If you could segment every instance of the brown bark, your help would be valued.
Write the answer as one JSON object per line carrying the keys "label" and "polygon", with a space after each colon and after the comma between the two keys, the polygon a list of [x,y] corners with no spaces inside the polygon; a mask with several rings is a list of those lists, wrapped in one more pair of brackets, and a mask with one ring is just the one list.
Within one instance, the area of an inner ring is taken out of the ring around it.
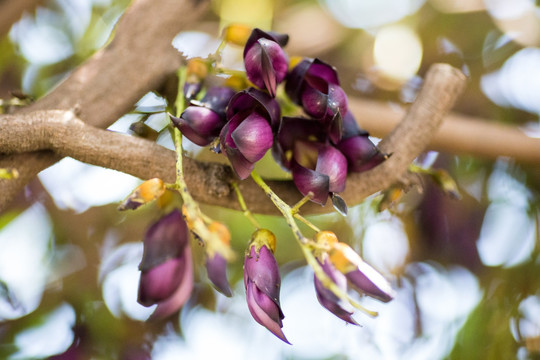
{"label": "brown bark", "polygon": [[26,11],[31,11],[43,0],[0,0],[0,37],[1,37],[8,33],[12,25],[21,18],[22,14]]}
{"label": "brown bark", "polygon": [[[70,156],[85,162],[114,169],[134,175],[144,179],[158,177],[173,183],[175,175],[175,153],[150,141],[93,127],[78,119],[72,111],[36,111],[25,115],[0,117],[0,133],[5,134],[0,140],[0,152],[9,153],[25,151],[50,150],[60,156]],[[380,144],[381,150],[393,154],[391,158],[371,171],[349,175],[346,190],[342,195],[350,205],[358,203],[368,195],[387,187],[401,178],[414,158],[425,148],[464,86],[465,78],[459,71],[445,64],[438,64],[433,66],[427,74],[424,86],[403,120]],[[238,204],[229,186],[232,176],[228,166],[217,164],[205,164],[186,158],[184,164],[187,183],[194,197],[204,203],[238,209]],[[251,211],[257,213],[275,214],[276,210],[271,202],[265,199],[262,192],[252,180],[241,181],[239,186]],[[287,202],[293,205],[301,196],[291,181],[269,181],[269,185]],[[331,206],[322,207],[310,202],[303,209],[303,213],[318,213],[332,211]]]}
{"label": "brown bark", "polygon": [[[120,19],[115,31],[114,39],[103,49],[99,51],[86,62],[75,70],[54,90],[31,106],[20,111],[26,114],[36,111],[57,109],[62,110],[76,109],[81,119],[87,123],[102,128],[107,127],[128,111],[145,93],[158,87],[166,78],[178,68],[181,62],[180,54],[171,46],[171,41],[177,33],[192,26],[205,12],[209,1],[202,0],[135,0]],[[5,208],[26,183],[40,171],[58,161],[59,157],[51,152],[42,152],[38,155],[33,153],[16,155],[21,177],[14,180],[0,180],[0,210]],[[0,156],[0,168],[10,167],[13,162],[13,156]]]}

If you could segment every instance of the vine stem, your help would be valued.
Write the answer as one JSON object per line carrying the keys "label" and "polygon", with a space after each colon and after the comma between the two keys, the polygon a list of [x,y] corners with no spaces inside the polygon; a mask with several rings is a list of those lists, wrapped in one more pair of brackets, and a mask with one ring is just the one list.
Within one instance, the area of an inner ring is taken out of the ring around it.
{"label": "vine stem", "polygon": [[243,195],[242,195],[237,183],[233,181],[232,186],[237,196],[238,201],[243,212],[244,216],[246,216],[248,219],[256,229],[260,229],[260,226],[257,220],[256,220],[251,212],[247,207],[244,200]]}
{"label": "vine stem", "polygon": [[317,244],[315,244],[303,235],[298,226],[294,218],[293,209],[282,200],[264,181],[256,171],[252,171],[251,176],[254,181],[266,194],[282,214],[292,231],[295,238],[299,244],[308,264],[313,268],[315,274],[325,287],[332,291],[335,295],[343,301],[350,303],[352,306],[370,316],[374,317],[379,316],[377,312],[367,309],[354,300],[344,291],[337,286],[324,271],[313,253],[313,249],[317,248]]}

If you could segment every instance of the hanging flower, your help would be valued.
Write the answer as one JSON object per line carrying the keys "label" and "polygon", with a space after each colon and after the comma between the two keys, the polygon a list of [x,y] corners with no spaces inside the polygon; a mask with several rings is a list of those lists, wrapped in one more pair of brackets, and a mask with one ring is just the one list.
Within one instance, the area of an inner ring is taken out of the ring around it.
{"label": "hanging flower", "polygon": [[276,240],[274,234],[268,230],[264,229],[259,229],[253,234],[245,257],[244,270],[244,282],[246,293],[248,307],[254,319],[260,324],[265,327],[284,342],[289,343],[282,331],[283,324],[282,323],[284,316],[280,307],[279,297],[281,282],[278,266],[273,254]]}
{"label": "hanging flower", "polygon": [[225,87],[211,87],[200,102],[196,101],[192,101],[192,105],[188,106],[182,113],[179,118],[169,115],[173,124],[192,142],[200,146],[205,146],[211,143],[219,134],[226,122],[225,114],[225,110],[229,101],[235,92],[231,88]]}
{"label": "hanging flower", "polygon": [[294,183],[300,192],[305,196],[312,191],[313,195],[312,200],[322,205],[326,203],[328,196],[334,193],[342,192],[345,188],[347,172],[347,161],[344,155],[337,149],[330,145],[300,141],[296,141],[293,153],[293,158],[291,162],[291,166]]}
{"label": "hanging flower", "polygon": [[287,73],[288,65],[288,58],[282,48],[288,41],[288,36],[265,32],[259,29],[254,29],[246,43],[244,50],[244,62],[247,76],[251,82],[261,89],[266,89],[272,98],[275,98],[277,84],[281,83],[284,79]]}
{"label": "hanging flower", "polygon": [[362,293],[385,302],[392,300],[394,296],[394,291],[389,283],[383,276],[367,263],[348,245],[341,242],[334,243],[329,253],[329,259],[335,268],[345,275],[350,284]]}
{"label": "hanging flower", "polygon": [[261,159],[272,146],[273,140],[273,133],[272,128],[278,128],[280,117],[280,111],[279,104],[265,93],[253,88],[237,93],[231,100],[227,109],[227,119],[229,120],[222,130],[220,136],[220,144],[222,150],[228,158],[237,174],[242,179],[247,178],[253,169],[256,162]]}
{"label": "hanging flower", "polygon": [[158,305],[151,318],[163,318],[168,316],[180,309],[190,296],[193,286],[193,274],[191,252],[189,244],[189,232],[186,224],[178,209],[163,217],[151,226],[145,234],[143,256],[139,268],[141,272],[138,294],[138,302],[144,306]]}
{"label": "hanging flower", "polygon": [[292,101],[302,106],[304,110],[307,114],[320,121],[325,127],[332,142],[336,143],[341,139],[342,117],[348,112],[347,97],[340,85],[335,68],[318,59],[304,59],[295,66],[287,78],[286,87],[286,92]]}

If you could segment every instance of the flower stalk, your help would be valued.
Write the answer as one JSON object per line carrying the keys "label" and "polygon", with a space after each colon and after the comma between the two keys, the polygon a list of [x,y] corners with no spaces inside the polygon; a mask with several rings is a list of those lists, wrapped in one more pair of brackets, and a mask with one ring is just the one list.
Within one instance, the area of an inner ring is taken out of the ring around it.
{"label": "flower stalk", "polygon": [[251,171],[251,177],[255,182],[266,194],[282,214],[292,231],[295,238],[299,244],[305,257],[307,262],[312,268],[321,283],[343,301],[350,303],[353,307],[370,316],[374,317],[378,316],[378,312],[367,309],[350,297],[347,293],[343,291],[328,277],[314,255],[312,251],[320,246],[311,241],[303,235],[295,221],[292,208],[283,201],[264,181],[256,171]]}

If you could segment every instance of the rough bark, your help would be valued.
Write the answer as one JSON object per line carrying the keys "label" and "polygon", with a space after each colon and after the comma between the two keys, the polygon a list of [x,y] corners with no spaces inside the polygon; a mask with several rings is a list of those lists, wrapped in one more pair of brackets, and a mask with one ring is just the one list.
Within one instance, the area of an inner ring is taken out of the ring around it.
{"label": "rough bark", "polygon": [[[159,177],[168,182],[174,182],[175,153],[150,141],[97,128],[84,123],[71,111],[37,111],[24,115],[0,117],[0,133],[8,135],[0,138],[0,152],[10,153],[25,151],[49,150],[58,156],[70,156],[85,162],[125,172],[144,179]],[[346,190],[342,195],[350,205],[358,203],[367,196],[398,181],[413,160],[428,144],[464,86],[466,78],[456,69],[444,64],[436,64],[429,71],[416,101],[399,124],[380,144],[382,151],[394,154],[383,164],[365,173],[349,175]],[[229,185],[233,177],[228,166],[217,164],[203,164],[186,157],[185,166],[186,181],[195,198],[204,203],[239,209]],[[275,214],[276,210],[271,202],[262,197],[262,192],[250,179],[240,182],[239,186],[251,211],[257,213]],[[292,181],[269,181],[270,186],[287,202],[292,204],[301,198]],[[332,211],[331,206],[322,207],[310,202],[303,209],[303,213],[318,213]]]}
{"label": "rough bark", "polygon": [[[209,1],[201,0],[136,0],[128,8],[116,27],[113,40],[70,74],[66,79],[47,95],[32,105],[20,111],[25,114],[43,110],[75,110],[83,121],[94,126],[105,128],[131,109],[134,104],[147,92],[156,88],[182,64],[180,55],[170,44],[175,35],[182,30],[190,28],[205,12]],[[20,176],[17,180],[0,180],[0,210],[5,208],[13,198],[37,173],[58,161],[59,156],[51,152],[41,152],[16,155]],[[10,167],[15,160],[13,156],[0,156],[0,168]]]}

